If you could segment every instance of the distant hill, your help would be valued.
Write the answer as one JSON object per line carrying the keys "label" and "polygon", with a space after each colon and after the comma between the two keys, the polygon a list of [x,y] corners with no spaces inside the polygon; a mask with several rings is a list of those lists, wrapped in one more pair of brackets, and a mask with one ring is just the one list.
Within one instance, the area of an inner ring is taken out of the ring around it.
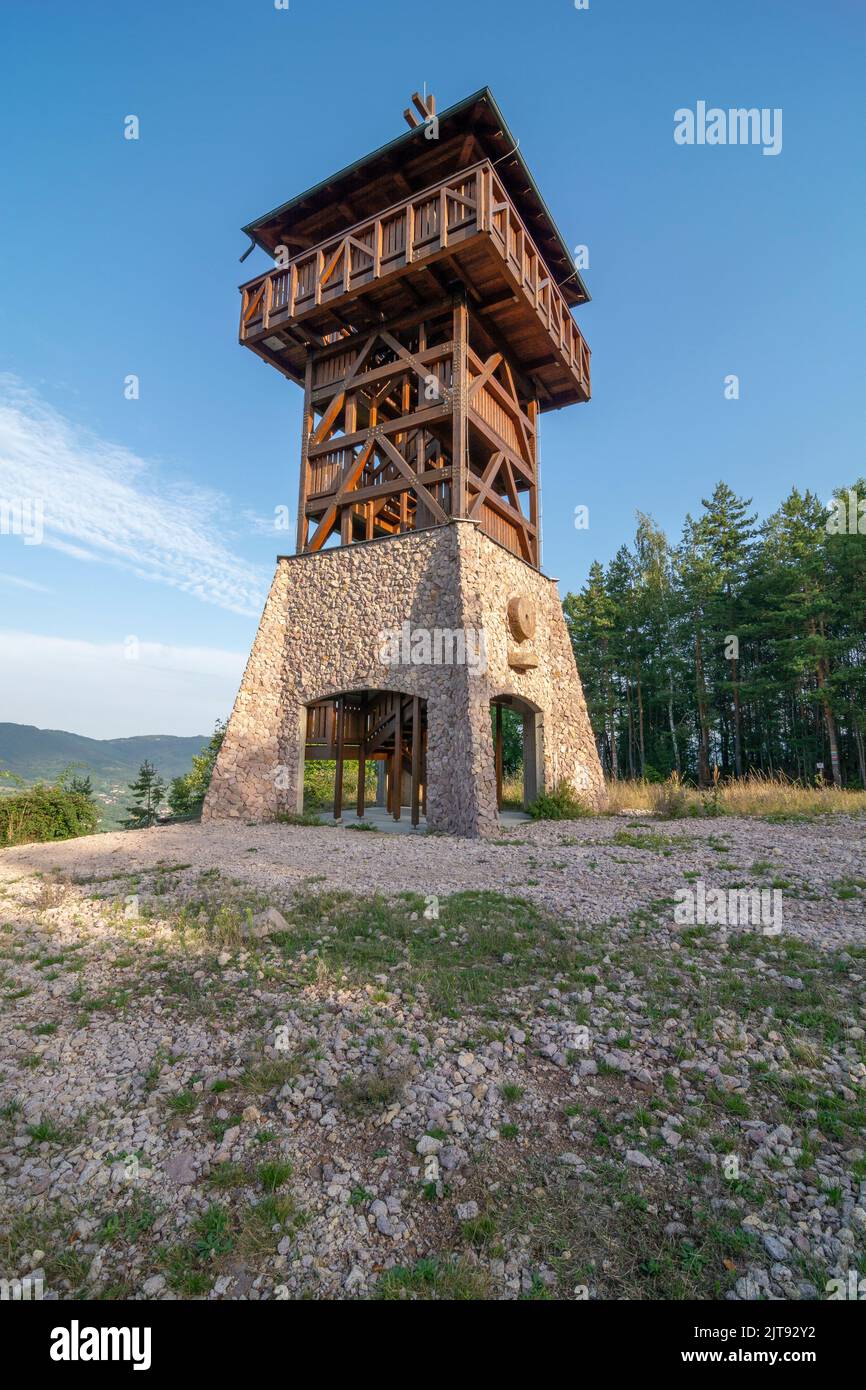
{"label": "distant hill", "polygon": [[0,771],[11,771],[29,783],[53,779],[71,764],[80,764],[75,769],[76,774],[91,777],[95,798],[101,807],[106,825],[117,825],[130,798],[128,787],[145,759],[150,760],[166,782],[190,770],[192,755],[199,753],[209,740],[209,735],[187,737],[149,735],[107,740],[97,740],[59,730],[48,730],[12,723],[0,723]]}

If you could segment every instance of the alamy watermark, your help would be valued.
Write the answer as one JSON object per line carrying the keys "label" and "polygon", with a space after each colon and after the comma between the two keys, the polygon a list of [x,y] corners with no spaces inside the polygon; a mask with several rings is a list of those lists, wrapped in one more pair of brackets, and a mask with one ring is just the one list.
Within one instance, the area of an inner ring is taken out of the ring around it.
{"label": "alamy watermark", "polygon": [[44,532],[44,503],[42,498],[0,499],[0,535],[9,535],[22,537],[25,545],[38,545],[42,543]]}
{"label": "alamy watermark", "polygon": [[21,1278],[0,1279],[0,1301],[41,1301],[44,1297],[44,1279],[39,1276],[25,1276]]}
{"label": "alamy watermark", "polygon": [[759,928],[764,936],[781,935],[783,914],[781,889],[740,888],[720,889],[707,888],[703,880],[698,879],[693,886],[678,889],[675,893],[674,922],[678,926],[716,925],[724,928],[733,926]]}
{"label": "alamy watermark", "polygon": [[414,627],[407,620],[398,628],[383,630],[379,632],[378,661],[384,666],[466,666],[471,674],[483,674],[487,668],[487,645],[485,629],[463,628],[458,629]]}
{"label": "alamy watermark", "polygon": [[866,535],[866,497],[861,498],[855,488],[849,488],[845,494],[833,497],[827,505],[829,514],[825,526],[826,534]]}
{"label": "alamy watermark", "polygon": [[674,113],[674,142],[680,145],[761,145],[763,156],[776,156],[782,151],[782,108],[728,108],[708,107],[705,100],[698,100],[694,111],[689,108],[679,108]]}

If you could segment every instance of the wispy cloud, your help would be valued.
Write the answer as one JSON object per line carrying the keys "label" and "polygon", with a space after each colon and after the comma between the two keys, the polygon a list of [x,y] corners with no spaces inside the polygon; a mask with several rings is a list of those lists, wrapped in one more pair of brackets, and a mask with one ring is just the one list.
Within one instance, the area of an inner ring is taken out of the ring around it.
{"label": "wispy cloud", "polygon": [[0,572],[0,583],[8,584],[35,592],[48,593],[53,592],[48,586],[8,573]]}
{"label": "wispy cloud", "polygon": [[220,525],[228,510],[227,500],[219,493],[190,484],[161,480],[155,467],[131,451],[83,430],[52,409],[13,376],[0,376],[0,499],[40,499],[44,508],[44,544],[78,560],[114,564],[147,580],[169,585],[207,602],[246,616],[258,616],[270,575],[232,552],[221,538]]}

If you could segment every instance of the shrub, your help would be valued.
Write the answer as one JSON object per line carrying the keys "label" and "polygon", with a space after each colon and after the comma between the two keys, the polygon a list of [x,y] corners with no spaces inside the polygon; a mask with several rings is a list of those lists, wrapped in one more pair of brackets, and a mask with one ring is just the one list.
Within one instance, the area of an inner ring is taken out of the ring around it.
{"label": "shrub", "polygon": [[95,833],[99,819],[99,812],[92,800],[83,792],[56,785],[38,784],[0,799],[0,844],[14,845],[40,841],[62,840]]}
{"label": "shrub", "polygon": [[563,779],[548,793],[542,793],[526,808],[532,819],[543,820],[553,820],[576,819],[590,815],[591,811],[580,799],[572,785]]}

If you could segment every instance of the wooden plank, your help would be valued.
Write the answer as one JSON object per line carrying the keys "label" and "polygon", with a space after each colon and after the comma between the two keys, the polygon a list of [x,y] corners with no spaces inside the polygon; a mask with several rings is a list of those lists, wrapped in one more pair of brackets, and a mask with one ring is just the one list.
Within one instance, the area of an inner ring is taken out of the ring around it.
{"label": "wooden plank", "polygon": [[373,438],[371,437],[359,453],[345,476],[340,488],[333,501],[325,512],[307,548],[313,552],[320,550],[330,533],[337,515],[337,511],[347,493],[351,491],[363,471],[373,447]]}
{"label": "wooden plank", "polygon": [[420,818],[420,783],[421,761],[421,702],[419,696],[414,696],[412,704],[412,755],[411,792],[411,822],[414,827],[418,826]]}
{"label": "wooden plank", "polygon": [[345,700],[343,696],[337,698],[337,730],[336,745],[337,749],[335,783],[334,806],[334,820],[340,820],[342,816],[343,772],[344,749],[345,713]]}
{"label": "wooden plank", "polygon": [[495,707],[495,761],[497,808],[502,809],[503,797],[502,785],[503,781],[503,725],[502,706],[498,704]]}
{"label": "wooden plank", "polygon": [[395,712],[393,764],[392,782],[393,786],[393,806],[392,813],[394,821],[399,821],[401,817],[402,783],[402,695],[398,693],[395,697]]}
{"label": "wooden plank", "polygon": [[454,350],[452,370],[453,390],[452,457],[453,480],[452,485],[452,516],[465,518],[467,501],[468,443],[467,361],[468,341],[468,312],[465,293],[459,292],[454,296],[452,337],[454,344]]}
{"label": "wooden plank", "polygon": [[361,715],[361,726],[362,732],[358,750],[358,781],[356,810],[359,818],[363,818],[365,813],[365,804],[366,746],[366,732],[367,702],[365,698],[362,702]]}
{"label": "wooden plank", "polygon": [[324,441],[330,433],[345,401],[345,391],[339,391],[333,398],[313,434],[311,441],[311,446],[318,446]]}
{"label": "wooden plank", "polygon": [[302,553],[306,547],[307,531],[306,503],[309,484],[309,464],[308,455],[310,435],[313,427],[313,413],[311,399],[313,363],[311,354],[307,353],[304,382],[304,400],[300,465],[296,547],[296,553]]}

